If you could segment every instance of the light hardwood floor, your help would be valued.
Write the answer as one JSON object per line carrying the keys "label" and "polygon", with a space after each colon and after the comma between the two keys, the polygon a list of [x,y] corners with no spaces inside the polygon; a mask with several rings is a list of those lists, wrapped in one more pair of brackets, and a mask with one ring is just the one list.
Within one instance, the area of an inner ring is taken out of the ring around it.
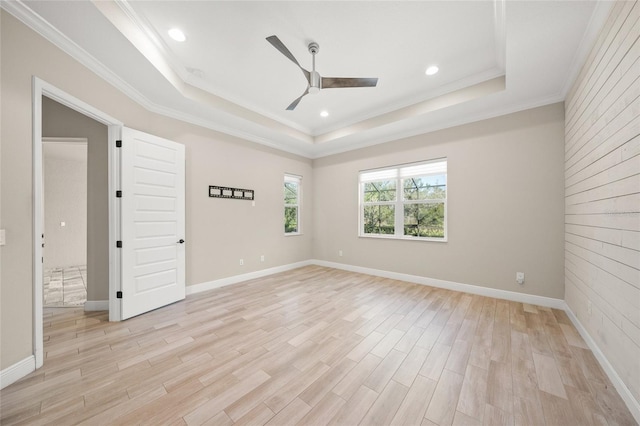
{"label": "light hardwood floor", "polygon": [[105,424],[318,425],[323,424],[490,425],[510,424],[553,425],[626,425],[637,424],[584,342],[563,311],[445,290],[315,266],[311,266],[192,296],[181,302],[120,323],[108,323],[106,313],[70,308],[45,310],[45,367],[1,391],[1,424]]}

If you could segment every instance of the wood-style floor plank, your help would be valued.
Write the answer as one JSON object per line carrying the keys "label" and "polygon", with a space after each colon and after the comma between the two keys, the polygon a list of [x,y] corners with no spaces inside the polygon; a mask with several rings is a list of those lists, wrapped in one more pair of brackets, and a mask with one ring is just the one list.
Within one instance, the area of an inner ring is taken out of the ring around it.
{"label": "wood-style floor plank", "polygon": [[424,417],[428,402],[432,397],[436,387],[437,382],[422,376],[417,376],[403,401],[391,422],[393,425],[415,425],[420,423]]}
{"label": "wood-style floor plank", "polygon": [[42,368],[0,391],[0,425],[86,424],[141,425],[351,425],[402,424],[431,426],[497,424],[532,425],[578,424],[591,425],[635,425],[631,414],[566,314],[557,310],[315,266],[310,266],[191,296],[185,300],[123,322],[109,323],[107,312],[85,312],[80,308],[47,308],[44,313],[45,362]]}
{"label": "wood-style floor plank", "polygon": [[344,425],[354,425],[359,424],[361,420],[378,398],[379,394],[363,385],[358,390],[340,410],[336,414],[331,421],[330,424],[335,426]]}
{"label": "wood-style floor plank", "polygon": [[488,371],[470,364],[467,367],[464,377],[457,407],[457,411],[477,420],[482,421],[487,397],[487,383]]}
{"label": "wood-style floor plank", "polygon": [[463,376],[457,373],[448,370],[444,370],[439,380],[424,417],[439,425],[447,425],[451,424],[454,418],[463,381]]}
{"label": "wood-style floor plank", "polygon": [[363,425],[386,425],[390,424],[395,414],[398,410],[408,391],[406,387],[392,380],[389,381],[389,382],[360,423]]}
{"label": "wood-style floor plank", "polygon": [[288,405],[266,423],[269,426],[286,426],[290,425],[292,426],[296,424],[311,410],[311,406],[310,406],[300,399],[296,398]]}

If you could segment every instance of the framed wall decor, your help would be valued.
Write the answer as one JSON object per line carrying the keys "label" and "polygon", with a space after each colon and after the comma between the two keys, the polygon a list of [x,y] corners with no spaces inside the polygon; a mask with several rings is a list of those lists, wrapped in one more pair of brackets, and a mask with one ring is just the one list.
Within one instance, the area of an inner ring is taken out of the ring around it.
{"label": "framed wall decor", "polygon": [[209,197],[220,198],[236,199],[247,200],[254,200],[254,190],[237,188],[218,186],[209,186]]}

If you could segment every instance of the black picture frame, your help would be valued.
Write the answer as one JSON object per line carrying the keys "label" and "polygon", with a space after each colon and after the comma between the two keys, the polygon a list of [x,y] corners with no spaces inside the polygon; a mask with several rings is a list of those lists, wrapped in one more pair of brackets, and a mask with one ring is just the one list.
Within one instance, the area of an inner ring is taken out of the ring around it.
{"label": "black picture frame", "polygon": [[236,199],[245,200],[254,200],[255,193],[254,190],[221,186],[209,185],[209,197],[216,198]]}

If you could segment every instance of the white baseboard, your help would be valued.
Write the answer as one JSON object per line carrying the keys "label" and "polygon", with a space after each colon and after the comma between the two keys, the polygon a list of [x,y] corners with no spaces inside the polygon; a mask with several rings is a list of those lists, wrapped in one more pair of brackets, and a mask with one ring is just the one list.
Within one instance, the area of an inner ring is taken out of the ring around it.
{"label": "white baseboard", "polygon": [[617,373],[597,344],[581,323],[577,317],[566,303],[564,309],[570,319],[578,331],[589,347],[627,406],[636,421],[640,424],[640,402],[636,400],[631,392]]}
{"label": "white baseboard", "polygon": [[399,280],[446,289],[530,304],[564,310],[566,306],[564,300],[522,293],[484,287],[400,273],[320,260],[313,259],[303,261],[225,278],[188,286],[186,288],[186,295],[194,294],[274,274],[309,265],[315,265]]}
{"label": "white baseboard", "polygon": [[274,274],[306,266],[313,264],[313,261],[309,260],[270,268],[234,276],[211,281],[197,284],[186,287],[186,294],[189,295],[198,293],[250,280],[263,277]]}
{"label": "white baseboard", "polygon": [[319,260],[312,260],[311,264],[333,268],[404,281],[435,287],[507,300],[547,307],[564,310],[566,305],[562,299],[558,299],[522,293],[496,289],[485,287],[442,280],[419,276],[375,269]]}
{"label": "white baseboard", "polygon": [[96,301],[86,301],[84,305],[84,310],[87,311],[108,311],[109,309],[109,301],[107,300],[98,300]]}
{"label": "white baseboard", "polygon": [[11,384],[24,377],[34,371],[35,371],[35,357],[32,355],[20,361],[5,369],[0,371],[0,390]]}

